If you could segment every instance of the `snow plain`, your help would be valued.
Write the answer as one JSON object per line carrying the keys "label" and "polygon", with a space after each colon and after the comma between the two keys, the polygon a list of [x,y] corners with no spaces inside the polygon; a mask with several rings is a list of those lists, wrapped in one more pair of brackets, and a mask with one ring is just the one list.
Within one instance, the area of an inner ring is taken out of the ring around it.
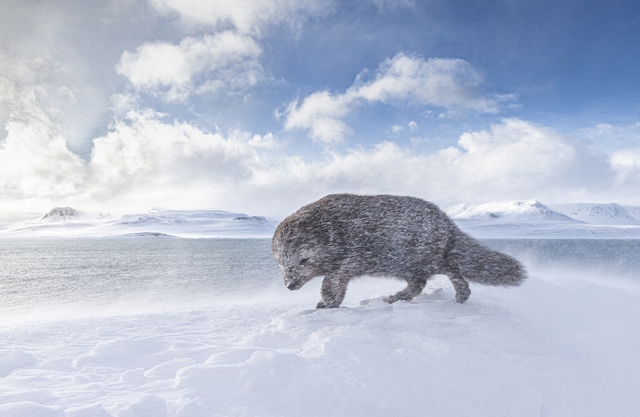
{"label": "snow plain", "polygon": [[294,293],[274,288],[252,298],[229,300],[214,305],[98,316],[82,315],[55,320],[7,324],[0,327],[0,415],[7,417],[98,417],[325,416],[545,416],[636,416],[640,406],[640,355],[640,316],[636,313],[640,295],[639,282],[564,276],[541,276],[534,273],[522,287],[507,289],[474,286],[470,302],[456,304],[453,290],[445,278],[434,280],[417,300],[388,305],[379,298],[398,288],[393,281],[357,282],[351,287],[344,308],[329,310],[308,309],[317,302],[319,282]]}

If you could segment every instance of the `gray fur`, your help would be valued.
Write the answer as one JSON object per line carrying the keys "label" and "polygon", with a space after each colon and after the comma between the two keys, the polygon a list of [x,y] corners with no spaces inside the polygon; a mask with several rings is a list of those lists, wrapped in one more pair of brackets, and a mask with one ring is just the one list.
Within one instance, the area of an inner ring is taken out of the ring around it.
{"label": "gray fur", "polygon": [[408,282],[406,288],[384,300],[390,303],[400,300],[410,300],[421,293],[430,277],[436,274],[448,275],[455,289],[457,302],[463,303],[470,297],[469,281],[492,286],[513,286],[521,284],[527,275],[522,265],[512,257],[489,249],[459,229],[448,216],[435,205],[417,198],[387,195],[364,196],[348,194],[333,194],[303,207],[282,221],[277,227],[272,242],[272,251],[284,277],[285,285],[291,290],[297,290],[314,277],[324,276],[321,291],[322,298],[316,308],[334,308],[340,306],[344,298],[349,280],[362,275],[392,277]]}

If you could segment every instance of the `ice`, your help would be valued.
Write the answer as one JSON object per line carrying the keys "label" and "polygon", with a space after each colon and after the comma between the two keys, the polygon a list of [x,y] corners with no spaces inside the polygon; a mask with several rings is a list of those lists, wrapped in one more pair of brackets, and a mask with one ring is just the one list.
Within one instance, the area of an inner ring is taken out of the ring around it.
{"label": "ice", "polygon": [[519,288],[472,287],[472,298],[465,304],[456,303],[454,291],[445,277],[436,277],[416,300],[389,305],[380,299],[401,283],[370,278],[353,282],[343,308],[328,310],[313,310],[318,297],[318,282],[293,293],[283,288],[268,288],[260,295],[195,306],[112,315],[74,317],[2,324],[0,331],[0,415],[12,417],[54,416],[83,417],[328,416],[381,415],[486,416],[636,416],[640,403],[637,391],[640,384],[640,318],[636,312],[640,296],[640,283],[627,278],[577,275],[574,271],[532,269],[531,277]]}

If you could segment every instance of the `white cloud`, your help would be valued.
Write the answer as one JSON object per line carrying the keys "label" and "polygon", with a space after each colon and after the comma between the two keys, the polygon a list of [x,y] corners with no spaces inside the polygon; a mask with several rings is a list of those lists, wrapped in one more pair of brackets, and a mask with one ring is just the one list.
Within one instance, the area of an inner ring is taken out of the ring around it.
{"label": "white cloud", "polygon": [[82,160],[76,155],[68,150],[66,141],[62,134],[62,129],[51,118],[37,99],[37,93],[34,89],[18,87],[8,79],[0,77],[0,107],[10,110],[4,128],[7,135],[0,141],[0,194],[3,200],[42,199],[65,197],[76,194],[84,181]]}
{"label": "white cloud", "polygon": [[388,8],[392,10],[401,7],[407,7],[411,8],[415,6],[414,1],[408,0],[371,0],[376,6],[380,12],[381,12]]}
{"label": "white cloud", "polygon": [[578,132],[579,135],[592,141],[598,146],[605,149],[622,149],[636,146],[640,141],[640,122],[627,125],[614,125],[603,123],[582,130]]}
{"label": "white cloud", "polygon": [[177,14],[186,28],[197,28],[203,26],[218,28],[231,25],[240,32],[252,35],[259,36],[266,26],[285,23],[297,28],[310,16],[322,16],[332,9],[333,0],[245,0],[241,2],[234,0],[149,0],[149,4],[157,11],[166,15]]}
{"label": "white cloud", "polygon": [[348,191],[362,193],[386,193],[414,195],[448,204],[463,201],[487,201],[499,199],[536,198],[556,201],[580,195],[585,190],[593,190],[589,170],[597,170],[597,174],[607,178],[607,164],[604,155],[600,165],[582,164],[583,152],[555,131],[516,119],[507,119],[486,131],[465,133],[460,138],[459,147],[450,147],[434,153],[418,153],[389,142],[384,142],[371,149],[357,149],[344,154],[332,154],[330,161],[307,163],[299,159],[292,160],[287,168],[280,172],[273,172],[274,177],[264,183],[284,183],[283,188],[292,187],[302,190],[311,190],[317,193],[314,197],[329,192]]}
{"label": "white cloud", "polygon": [[258,135],[237,131],[226,134],[207,133],[188,123],[166,122],[163,115],[148,110],[144,112],[130,112],[127,118],[116,122],[104,136],[95,139],[90,162],[85,163],[67,150],[63,140],[46,118],[38,119],[38,114],[26,116],[24,124],[16,119],[7,125],[8,139],[0,143],[0,194],[4,202],[37,200],[36,209],[46,212],[52,203],[76,206],[80,209],[113,210],[145,209],[154,205],[190,208],[216,207],[281,217],[310,201],[332,192],[387,193],[419,196],[445,206],[456,203],[512,199],[533,198],[546,202],[601,201],[640,204],[639,195],[640,152],[636,150],[608,155],[591,151],[551,129],[516,119],[506,119],[485,131],[469,132],[461,135],[458,145],[425,154],[391,142],[382,142],[371,148],[359,148],[339,153],[327,153],[318,159],[271,152],[284,146],[272,134]]}
{"label": "white cloud", "polygon": [[400,106],[405,105],[415,105],[441,107],[452,111],[471,110],[487,113],[494,113],[498,111],[498,104],[496,100],[483,97],[476,91],[482,80],[482,76],[466,61],[459,59],[441,59],[433,58],[425,60],[400,53],[394,57],[385,60],[380,66],[374,79],[368,82],[362,82],[359,76],[355,83],[343,94],[333,95],[327,91],[316,92],[305,98],[301,105],[296,101],[290,103],[286,110],[285,130],[308,129],[310,137],[315,141],[326,143],[340,142],[350,130],[343,120],[355,107],[364,103],[381,103]]}
{"label": "white cloud", "polygon": [[192,94],[221,90],[234,91],[242,91],[257,84],[263,77],[263,70],[258,60],[262,49],[251,37],[230,31],[225,31],[211,35],[205,35],[200,38],[185,37],[178,45],[162,42],[148,43],[141,46],[134,52],[124,52],[116,68],[117,72],[127,78],[137,90],[153,94],[159,94],[166,100],[172,102],[184,101]]}
{"label": "white cloud", "polygon": [[616,172],[617,176],[617,181],[622,184],[628,184],[639,188],[636,192],[640,192],[640,152],[640,148],[630,149],[614,152],[611,156],[609,160],[612,167]]}
{"label": "white cloud", "polygon": [[255,170],[260,169],[264,164],[255,149],[273,146],[275,141],[272,135],[251,135],[241,132],[232,132],[230,137],[225,138],[220,133],[206,133],[187,123],[164,123],[160,114],[150,111],[140,113],[131,111],[125,120],[117,122],[108,134],[95,140],[91,160],[88,166],[91,199],[103,201],[112,198],[120,204],[140,204],[151,201],[163,204],[180,203],[207,205],[207,199],[220,190],[230,190],[251,178]]}

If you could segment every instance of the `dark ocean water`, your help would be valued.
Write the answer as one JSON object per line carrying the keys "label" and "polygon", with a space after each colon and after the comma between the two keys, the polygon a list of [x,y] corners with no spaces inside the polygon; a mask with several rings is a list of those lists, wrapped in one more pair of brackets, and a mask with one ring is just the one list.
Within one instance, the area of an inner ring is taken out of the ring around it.
{"label": "dark ocean water", "polygon": [[[271,254],[269,239],[139,239],[103,238],[99,239],[20,239],[0,240],[0,315],[17,315],[35,310],[78,305],[98,306],[119,303],[126,305],[141,303],[183,304],[196,300],[212,300],[232,294],[241,297],[269,288],[280,288],[282,281],[279,270]],[[531,273],[598,276],[607,279],[622,277],[640,278],[640,240],[499,240],[484,240],[489,247],[512,255],[522,261]]]}
{"label": "dark ocean water", "polygon": [[626,277],[640,280],[640,240],[636,239],[631,240],[615,239],[598,240],[592,239],[533,239],[529,240],[521,239],[493,239],[483,241],[488,247],[511,255],[522,261],[534,272],[546,273],[559,272],[600,276],[604,278],[611,277]]}

